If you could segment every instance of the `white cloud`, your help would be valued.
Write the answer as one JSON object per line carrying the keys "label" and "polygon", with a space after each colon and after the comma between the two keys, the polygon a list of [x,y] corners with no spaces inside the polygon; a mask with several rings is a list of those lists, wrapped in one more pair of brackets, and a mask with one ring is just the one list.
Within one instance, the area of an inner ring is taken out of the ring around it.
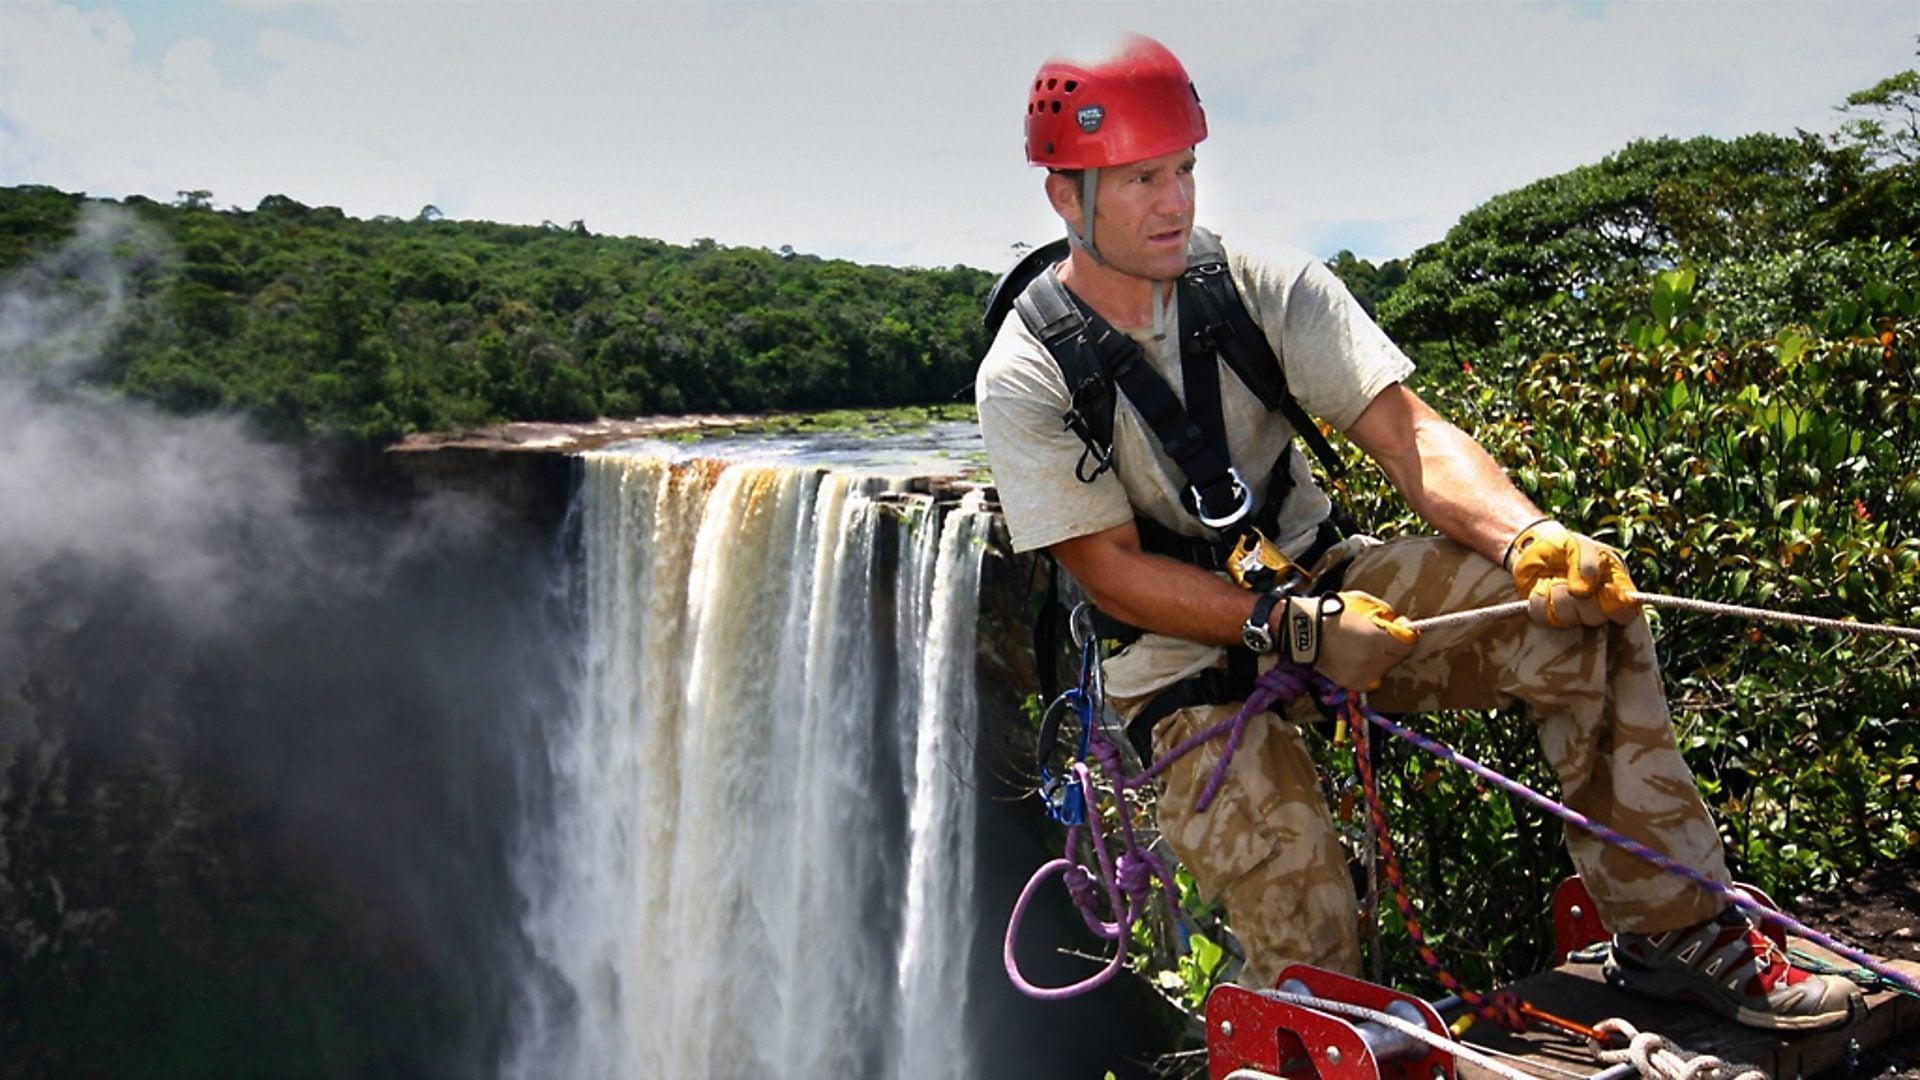
{"label": "white cloud", "polygon": [[[453,216],[528,222],[582,218],[597,231],[775,246],[895,263],[1000,265],[1010,242],[1056,231],[1018,149],[1023,84],[1054,44],[1099,27],[1134,27],[1159,36],[1184,56],[1212,111],[1214,136],[1203,152],[1203,217],[1231,234],[1288,237],[1325,253],[1345,242],[1373,255],[1405,254],[1491,194],[1602,156],[1635,137],[1828,127],[1833,102],[1913,61],[1914,8],[1899,4],[1093,6],[954,4],[720,6],[363,4],[225,8],[168,23],[177,5],[78,10],[46,0],[6,0],[0,62],[0,183],[37,182],[113,195],[208,187],[220,202],[248,205],[273,192],[362,214],[412,214],[429,201]],[[264,73],[236,83],[234,69]]]}

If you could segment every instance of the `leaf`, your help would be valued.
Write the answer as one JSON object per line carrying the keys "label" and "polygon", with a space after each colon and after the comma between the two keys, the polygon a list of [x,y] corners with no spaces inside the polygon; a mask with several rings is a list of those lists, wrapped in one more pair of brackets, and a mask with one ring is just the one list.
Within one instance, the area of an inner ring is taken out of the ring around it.
{"label": "leaf", "polygon": [[1781,333],[1777,339],[1776,355],[1782,367],[1791,367],[1795,365],[1807,348],[1808,340],[1796,331],[1789,330]]}
{"label": "leaf", "polygon": [[1651,300],[1651,306],[1657,325],[1663,326],[1671,324],[1675,310],[1675,298],[1666,280],[1666,275],[1662,275],[1661,279],[1655,286]]}
{"label": "leaf", "polygon": [[1211,973],[1216,969],[1224,953],[1223,948],[1201,933],[1195,932],[1189,936],[1189,947],[1193,958],[1201,973]]}

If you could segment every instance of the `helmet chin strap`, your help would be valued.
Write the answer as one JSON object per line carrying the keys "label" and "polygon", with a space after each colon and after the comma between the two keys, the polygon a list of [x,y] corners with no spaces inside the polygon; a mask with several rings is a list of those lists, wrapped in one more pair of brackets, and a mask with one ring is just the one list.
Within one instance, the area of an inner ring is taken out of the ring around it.
{"label": "helmet chin strap", "polygon": [[1151,283],[1152,289],[1153,329],[1152,336],[1155,341],[1163,341],[1171,330],[1174,319],[1174,309],[1173,290],[1163,287],[1163,282],[1155,280]]}
{"label": "helmet chin strap", "polygon": [[1082,169],[1081,182],[1082,213],[1080,229],[1068,226],[1069,240],[1077,247],[1084,251],[1099,265],[1106,265],[1106,261],[1096,247],[1094,241],[1094,227],[1099,168]]}
{"label": "helmet chin strap", "polygon": [[[1079,229],[1068,226],[1069,241],[1082,250],[1098,265],[1107,266],[1108,262],[1093,243],[1099,168],[1087,168],[1082,171],[1081,191],[1082,207],[1081,224]],[[1162,281],[1154,280],[1152,284],[1153,337],[1157,341],[1164,340],[1171,328],[1174,305],[1170,290],[1162,289]]]}

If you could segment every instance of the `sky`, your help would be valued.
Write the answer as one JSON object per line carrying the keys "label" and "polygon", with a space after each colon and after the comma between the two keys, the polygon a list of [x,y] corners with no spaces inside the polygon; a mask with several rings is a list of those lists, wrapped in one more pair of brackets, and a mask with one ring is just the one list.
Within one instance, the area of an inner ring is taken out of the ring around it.
{"label": "sky", "polygon": [[1183,58],[1208,110],[1211,137],[1199,150],[1199,220],[1226,236],[1290,242],[1326,257],[1344,248],[1373,259],[1403,256],[1440,237],[1459,215],[1498,193],[1600,158],[1636,138],[1832,130],[1845,95],[1915,65],[1920,3],[1698,2],[1127,4],[870,3],[288,3],[0,0],[0,185],[39,183],[111,198],[208,189],[216,205],[249,208],[275,192],[358,216],[413,216],[429,203],[451,218],[525,223],[581,221],[598,233],[776,248],[892,265],[1005,267],[1015,242],[1040,243],[1062,232],[1021,152],[1025,89],[1039,63],[1061,46],[1126,28],[1156,36]]}

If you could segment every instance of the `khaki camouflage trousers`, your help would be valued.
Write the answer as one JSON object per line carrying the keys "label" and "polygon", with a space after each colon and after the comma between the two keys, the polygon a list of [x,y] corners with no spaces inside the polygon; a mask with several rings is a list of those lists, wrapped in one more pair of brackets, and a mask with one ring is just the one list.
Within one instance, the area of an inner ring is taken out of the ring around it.
{"label": "khaki camouflage trousers", "polygon": [[[1424,633],[1415,653],[1392,670],[1368,701],[1388,713],[1501,707],[1524,701],[1567,805],[1721,881],[1728,880],[1720,838],[1673,738],[1653,641],[1645,620],[1590,629],[1549,630],[1520,616]],[[1265,986],[1288,963],[1303,962],[1358,974],[1357,897],[1299,726],[1266,713],[1255,719],[1229,766],[1229,779],[1206,814],[1192,810],[1224,743],[1215,739],[1168,768],[1158,810],[1160,828],[1205,893],[1224,902],[1249,959],[1242,982]],[[1353,559],[1343,587],[1374,593],[1414,619],[1515,599],[1513,580],[1503,569],[1447,540],[1419,537],[1366,547]],[[1698,923],[1718,913],[1718,900],[1570,827],[1568,847],[1610,930],[1649,933]],[[1237,712],[1237,703],[1181,710],[1160,721],[1153,735],[1157,754]],[[1114,701],[1125,717],[1145,702]],[[1545,896],[1519,901],[1545,905]]]}

